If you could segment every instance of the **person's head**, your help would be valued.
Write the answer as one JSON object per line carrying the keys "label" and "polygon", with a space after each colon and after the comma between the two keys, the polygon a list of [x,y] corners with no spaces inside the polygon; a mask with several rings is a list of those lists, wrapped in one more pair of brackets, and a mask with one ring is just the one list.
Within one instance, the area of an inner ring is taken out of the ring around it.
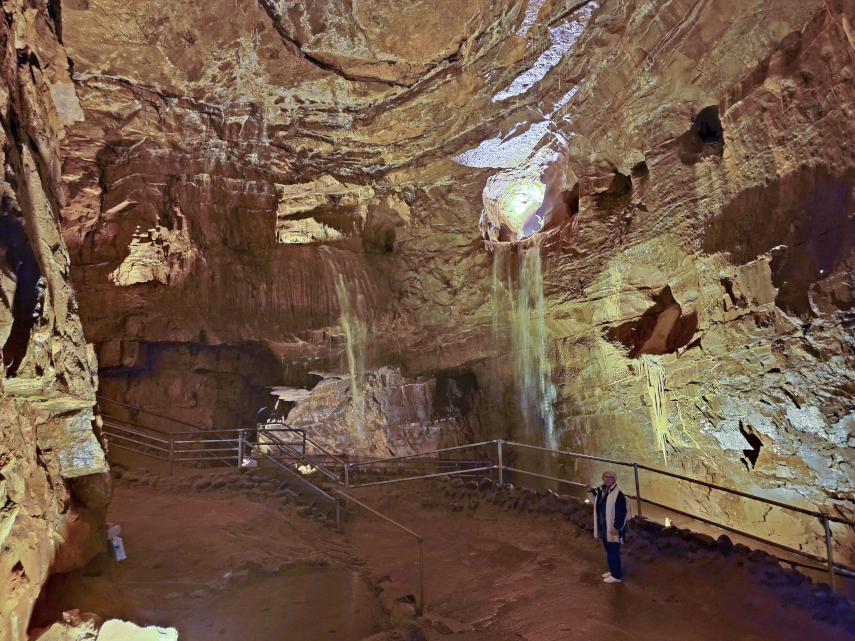
{"label": "person's head", "polygon": [[617,480],[617,477],[614,471],[609,470],[604,472],[602,476],[603,484],[608,487],[609,487],[615,484]]}

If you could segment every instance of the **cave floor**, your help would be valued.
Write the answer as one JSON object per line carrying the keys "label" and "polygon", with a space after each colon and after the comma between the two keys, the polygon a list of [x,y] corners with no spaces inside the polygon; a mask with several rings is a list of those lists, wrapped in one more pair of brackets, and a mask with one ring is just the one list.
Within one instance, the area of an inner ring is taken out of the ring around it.
{"label": "cave floor", "polygon": [[[437,487],[428,482],[401,485],[394,491],[369,488],[352,490],[354,495],[425,537],[426,610],[465,623],[477,630],[499,633],[497,638],[537,640],[730,641],[852,639],[844,629],[813,620],[811,610],[781,606],[781,591],[761,584],[745,569],[722,559],[689,561],[679,558],[656,558],[650,562],[636,562],[624,553],[624,583],[612,585],[602,583],[602,573],[608,570],[601,542],[558,516],[505,512],[487,503],[472,511],[451,512]],[[366,560],[373,573],[385,573],[417,590],[416,542],[392,526],[362,514],[349,527],[355,553]]]}
{"label": "cave floor", "polygon": [[[38,615],[48,621],[71,607],[143,623],[177,627],[182,641],[221,639],[255,641],[349,641],[398,638],[382,632],[382,615],[367,577],[403,594],[418,594],[417,545],[413,539],[387,523],[362,512],[349,517],[343,536],[298,516],[294,507],[281,506],[276,499],[225,493],[199,493],[121,486],[117,487],[108,520],[120,524],[128,559],[111,565],[100,577],[77,573],[55,577]],[[351,490],[355,496],[424,536],[426,573],[426,620],[441,620],[449,627],[426,626],[429,638],[465,641],[555,640],[748,641],[852,638],[842,629],[811,619],[812,611],[780,605],[781,592],[761,584],[745,569],[724,561],[657,558],[651,562],[636,562],[624,554],[626,580],[620,585],[604,585],[605,556],[601,545],[573,524],[555,516],[506,512],[486,504],[473,511],[451,512],[438,483],[420,481],[410,484]]]}
{"label": "cave floor", "polygon": [[120,486],[115,491],[107,520],[120,525],[127,560],[111,564],[101,576],[85,576],[80,572],[52,577],[45,601],[38,606],[35,625],[47,625],[69,609],[93,612],[105,618],[123,618],[141,624],[178,628],[180,641],[207,641],[217,639],[240,641],[358,641],[380,630],[376,598],[360,562],[351,554],[347,541],[337,533],[297,516],[294,506],[284,506],[277,500],[224,492],[198,493]]}

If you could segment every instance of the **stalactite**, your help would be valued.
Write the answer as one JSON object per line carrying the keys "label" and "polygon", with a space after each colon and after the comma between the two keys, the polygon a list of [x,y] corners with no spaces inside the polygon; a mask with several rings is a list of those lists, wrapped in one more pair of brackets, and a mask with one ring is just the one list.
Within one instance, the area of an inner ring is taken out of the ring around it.
{"label": "stalactite", "polygon": [[664,462],[667,464],[666,446],[668,427],[668,413],[667,398],[665,388],[665,370],[660,357],[648,355],[641,355],[641,367],[646,379],[646,384],[650,407],[651,423],[654,433],[657,447],[662,453]]}

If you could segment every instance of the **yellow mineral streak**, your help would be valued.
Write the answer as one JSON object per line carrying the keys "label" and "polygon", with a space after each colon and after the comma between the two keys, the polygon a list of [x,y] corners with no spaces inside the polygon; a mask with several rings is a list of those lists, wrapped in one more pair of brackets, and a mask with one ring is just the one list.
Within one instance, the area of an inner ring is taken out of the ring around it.
{"label": "yellow mineral streak", "polygon": [[667,465],[666,443],[668,428],[668,411],[667,398],[665,390],[665,370],[660,357],[644,354],[641,358],[641,366],[646,379],[646,384],[650,405],[651,423],[655,436],[657,448],[662,452],[664,461]]}

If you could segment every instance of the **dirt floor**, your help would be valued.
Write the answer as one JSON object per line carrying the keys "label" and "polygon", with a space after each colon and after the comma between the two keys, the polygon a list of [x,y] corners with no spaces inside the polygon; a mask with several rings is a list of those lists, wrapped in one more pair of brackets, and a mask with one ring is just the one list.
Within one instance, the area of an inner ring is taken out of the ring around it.
{"label": "dirt floor", "polygon": [[353,556],[343,536],[297,516],[295,507],[283,506],[276,499],[250,498],[225,492],[205,494],[172,492],[119,486],[115,491],[109,515],[110,522],[121,525],[127,560],[112,563],[102,576],[85,576],[80,572],[54,577],[34,625],[46,625],[70,608],[94,612],[105,618],[124,618],[138,623],[177,627],[182,641],[235,640],[356,641],[379,631],[377,601],[361,562]]}
{"label": "dirt floor", "polygon": [[[735,559],[730,562],[719,559],[688,561],[683,558],[657,558],[638,564],[624,554],[625,582],[615,585],[603,584],[601,574],[607,570],[602,544],[574,525],[557,516],[504,512],[486,505],[473,511],[450,512],[437,491],[426,484],[398,486],[394,494],[374,488],[353,491],[354,495],[425,537],[426,610],[460,622],[470,629],[492,633],[494,639],[648,641],[794,641],[855,638],[839,627],[813,620],[813,610],[782,606],[782,590],[765,586]],[[354,521],[349,531],[356,555],[365,558],[373,573],[387,573],[416,590],[416,544],[394,527],[366,516]]]}
{"label": "dirt floor", "polygon": [[118,486],[109,519],[121,526],[128,559],[111,565],[101,576],[68,575],[54,578],[34,624],[45,624],[71,607],[144,623],[178,627],[182,641],[232,640],[237,641],[356,641],[360,639],[454,639],[458,641],[554,640],[617,641],[792,641],[852,639],[843,628],[814,620],[809,609],[782,606],[782,591],[762,585],[745,567],[719,560],[656,557],[641,563],[625,557],[626,581],[615,586],[602,583],[601,573],[606,571],[603,547],[575,525],[555,515],[508,513],[488,504],[473,510],[451,511],[438,481],[352,490],[353,495],[424,536],[427,602],[422,636],[412,630],[389,633],[389,604],[407,594],[418,595],[417,542],[396,528],[363,512],[351,513],[342,535],[297,516],[297,511],[274,498],[252,497],[226,492],[181,492]]}

